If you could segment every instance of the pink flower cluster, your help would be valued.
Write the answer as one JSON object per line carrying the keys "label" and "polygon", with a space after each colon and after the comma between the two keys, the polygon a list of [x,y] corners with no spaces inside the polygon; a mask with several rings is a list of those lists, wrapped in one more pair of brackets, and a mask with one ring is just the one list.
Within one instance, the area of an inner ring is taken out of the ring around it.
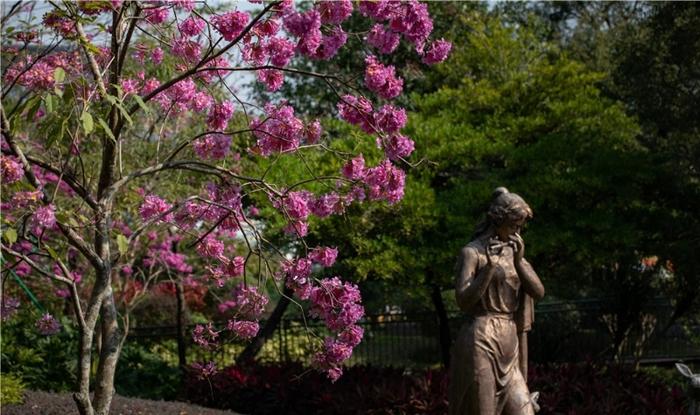
{"label": "pink flower cluster", "polygon": [[[168,203],[163,199],[155,195],[151,194],[146,196],[143,203],[140,207],[139,212],[143,220],[149,220],[162,214],[172,208],[172,205]],[[171,222],[173,219],[172,213],[169,213],[163,217],[158,218],[157,222]]]}
{"label": "pink flower cluster", "polygon": [[196,249],[199,255],[203,257],[208,258],[218,259],[223,258],[224,248],[224,243],[212,235],[208,235],[197,245]]}
{"label": "pink flower cluster", "polygon": [[366,65],[365,74],[365,84],[370,90],[375,92],[382,97],[386,99],[392,99],[401,94],[403,87],[403,79],[396,76],[394,66],[385,66],[379,62],[375,56],[370,55],[365,60]]}
{"label": "pink flower cluster", "polygon": [[232,299],[228,304],[228,308],[233,310],[235,316],[247,320],[258,320],[264,312],[265,308],[269,301],[268,297],[258,291],[257,287],[251,286],[247,287],[241,284],[232,291]]}
{"label": "pink flower cluster", "polygon": [[227,41],[233,41],[237,36],[241,34],[243,30],[246,26],[250,18],[248,13],[237,11],[233,11],[222,15],[213,17],[211,21],[216,29],[223,37]]}
{"label": "pink flower cluster", "polygon": [[225,101],[220,104],[214,105],[210,111],[208,116],[207,123],[209,129],[215,131],[222,131],[226,129],[229,120],[233,114],[234,108],[232,103],[228,101]]}
{"label": "pink flower cluster", "polygon": [[379,146],[384,148],[386,156],[392,160],[396,160],[407,157],[414,151],[414,142],[407,137],[400,134],[395,134],[386,138],[377,140]]}
{"label": "pink flower cluster", "polygon": [[267,156],[274,153],[294,151],[300,146],[300,138],[304,128],[302,121],[295,117],[293,108],[283,103],[279,107],[270,103],[265,106],[266,117],[261,120],[257,118],[253,119],[250,124],[250,128],[257,139],[257,147],[263,156]]}
{"label": "pink flower cluster", "polygon": [[209,349],[216,345],[217,340],[219,336],[219,332],[214,329],[213,324],[210,322],[206,325],[200,324],[196,325],[192,332],[192,336],[194,343],[206,349]]}
{"label": "pink flower cluster", "polygon": [[0,166],[1,184],[8,184],[16,182],[20,180],[24,176],[24,172],[23,168],[21,164],[15,157],[0,155]]}
{"label": "pink flower cluster", "polygon": [[228,280],[243,275],[245,264],[245,257],[237,256],[230,260],[223,258],[219,258],[222,264],[215,268],[207,267],[209,274],[209,278],[214,280],[219,288],[223,287]]}
{"label": "pink flower cluster", "polygon": [[322,350],[314,356],[314,363],[316,367],[327,372],[328,377],[333,381],[337,380],[342,374],[341,364],[351,357],[353,348],[362,340],[363,329],[355,324],[364,316],[364,309],[361,304],[360,292],[356,285],[342,282],[337,276],[333,278],[321,280],[318,286],[312,288],[310,297],[311,305],[310,314],[315,317],[321,318],[329,329],[335,333],[335,337],[327,337],[324,342]]}
{"label": "pink flower cluster", "polygon": [[442,62],[447,58],[451,50],[452,46],[451,42],[441,39],[432,43],[423,57],[423,62],[430,65],[437,63]]}
{"label": "pink flower cluster", "polygon": [[401,200],[404,194],[405,178],[405,172],[392,164],[389,160],[385,160],[377,166],[369,169],[368,169],[364,179],[369,189],[369,197],[373,200],[385,200],[392,204]]}
{"label": "pink flower cluster", "polygon": [[199,157],[203,159],[216,160],[225,158],[229,154],[231,143],[231,136],[219,133],[215,133],[213,134],[209,134],[194,141],[192,145],[195,153]]}
{"label": "pink flower cluster", "polygon": [[178,28],[182,35],[190,37],[195,36],[202,32],[206,25],[206,21],[196,16],[191,16],[183,21]]}
{"label": "pink flower cluster", "polygon": [[234,333],[238,337],[245,340],[250,339],[256,336],[258,332],[260,327],[258,321],[237,320],[233,319],[228,321],[227,325],[227,329]]}
{"label": "pink flower cluster", "polygon": [[34,214],[34,221],[36,225],[40,227],[49,229],[53,228],[56,224],[56,218],[55,213],[56,207],[52,204],[51,204],[37,208]]}
{"label": "pink flower cluster", "polygon": [[143,261],[143,263],[146,267],[150,267],[156,264],[162,265],[168,269],[181,274],[190,274],[193,270],[192,266],[187,263],[187,257],[184,253],[175,252],[173,249],[174,243],[180,240],[179,236],[165,237],[159,242],[149,245],[146,256]]}
{"label": "pink flower cluster", "polygon": [[299,38],[296,48],[303,55],[316,59],[331,59],[347,41],[347,35],[340,26],[335,26],[329,30],[329,34],[324,34],[321,30],[321,24],[334,21],[340,22],[347,19],[348,5],[350,14],[353,6],[348,0],[339,2],[323,2],[316,8],[303,13],[289,13],[284,18],[284,25],[288,32]]}
{"label": "pink flower cluster", "polygon": [[48,313],[45,313],[35,324],[37,331],[44,336],[48,336],[56,334],[60,331],[61,325],[55,317]]}
{"label": "pink flower cluster", "polygon": [[366,38],[367,42],[372,46],[378,49],[381,54],[390,54],[394,52],[398,46],[400,41],[400,35],[380,24],[375,24],[372,28]]}
{"label": "pink flower cluster", "polygon": [[215,364],[212,360],[206,364],[198,362],[193,363],[191,366],[191,370],[196,373],[199,379],[206,379],[212,376],[217,373],[217,369]]}

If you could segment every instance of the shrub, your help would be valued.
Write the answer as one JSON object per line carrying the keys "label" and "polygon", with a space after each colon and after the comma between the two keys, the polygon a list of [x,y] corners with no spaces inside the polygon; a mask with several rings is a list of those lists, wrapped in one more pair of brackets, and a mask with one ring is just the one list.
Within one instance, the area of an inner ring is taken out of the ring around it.
{"label": "shrub", "polygon": [[[317,373],[305,372],[301,365],[293,363],[282,365],[230,366],[206,380],[197,379],[193,373],[186,384],[185,393],[188,400],[202,405],[259,415],[280,413],[293,414],[442,414],[447,413],[447,376],[444,370],[423,370],[410,372],[400,369],[357,366],[346,369],[346,374],[333,384]],[[534,366],[530,373],[530,390],[541,392],[541,414],[593,415],[623,413],[630,415],[684,415],[684,397],[680,388],[660,383],[647,375],[618,367],[589,363]]]}
{"label": "shrub", "polygon": [[0,376],[0,407],[9,404],[21,404],[23,401],[23,392],[25,387],[20,376],[10,373],[2,373]]}
{"label": "shrub", "polygon": [[174,400],[178,397],[181,383],[181,371],[175,366],[170,365],[162,356],[154,352],[146,346],[133,342],[127,342],[124,346],[115,377],[115,386],[117,393],[125,396],[152,399]]}

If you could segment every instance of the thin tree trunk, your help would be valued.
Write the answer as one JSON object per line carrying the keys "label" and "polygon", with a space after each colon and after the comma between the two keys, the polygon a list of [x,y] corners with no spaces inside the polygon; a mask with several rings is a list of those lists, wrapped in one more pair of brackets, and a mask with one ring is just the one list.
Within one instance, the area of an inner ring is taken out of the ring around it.
{"label": "thin tree trunk", "polygon": [[96,415],[108,415],[111,403],[114,393],[114,378],[120,352],[120,346],[122,342],[122,335],[118,325],[116,308],[112,291],[110,286],[102,305],[101,314],[102,348],[100,354],[98,369],[96,377],[95,392],[93,403]]}
{"label": "thin tree trunk", "polygon": [[253,361],[264,345],[273,335],[275,331],[278,327],[287,308],[290,302],[290,299],[293,294],[293,290],[285,286],[283,291],[283,295],[278,302],[270,317],[257,335],[246,347],[237,358],[237,362],[244,363]]}
{"label": "thin tree trunk", "polygon": [[449,325],[449,321],[444,303],[439,285],[435,281],[435,277],[432,270],[426,270],[426,280],[429,284],[431,289],[431,297],[438,320],[439,336],[439,341],[442,361],[445,368],[449,368],[450,362],[450,357],[451,337]]}
{"label": "thin tree trunk", "polygon": [[186,331],[186,304],[183,285],[181,279],[178,279],[175,285],[176,289],[177,309],[176,315],[178,356],[179,366],[184,375],[187,367],[186,352],[185,329]]}

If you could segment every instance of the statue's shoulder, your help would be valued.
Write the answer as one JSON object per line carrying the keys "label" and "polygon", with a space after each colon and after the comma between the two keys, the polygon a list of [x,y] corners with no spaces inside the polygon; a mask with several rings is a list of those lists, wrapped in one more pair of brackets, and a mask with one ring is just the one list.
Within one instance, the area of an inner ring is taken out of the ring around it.
{"label": "statue's shoulder", "polygon": [[480,239],[470,241],[467,245],[462,248],[462,255],[481,255],[485,254],[485,250],[486,246]]}

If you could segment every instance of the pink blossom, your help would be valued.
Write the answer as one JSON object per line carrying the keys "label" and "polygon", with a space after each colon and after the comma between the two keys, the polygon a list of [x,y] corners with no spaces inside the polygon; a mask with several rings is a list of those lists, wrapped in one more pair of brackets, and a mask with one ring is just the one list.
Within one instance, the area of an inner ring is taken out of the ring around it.
{"label": "pink blossom", "polygon": [[192,332],[192,336],[194,343],[206,349],[208,349],[215,345],[217,340],[219,336],[219,332],[215,330],[211,322],[206,325],[207,326],[200,324],[196,325]]}
{"label": "pink blossom", "polygon": [[339,195],[334,192],[330,192],[330,193],[322,195],[315,199],[309,206],[312,213],[317,216],[322,218],[330,215],[333,213],[337,213],[342,210],[342,206],[340,203],[341,200]]}
{"label": "pink blossom", "polygon": [[338,51],[347,41],[347,33],[339,26],[332,29],[329,35],[323,35],[320,43],[314,52],[307,53],[307,55],[319,60],[327,60],[336,55]]}
{"label": "pink blossom", "polygon": [[56,207],[52,204],[48,205],[37,208],[34,215],[34,220],[37,225],[44,228],[51,228],[56,225],[56,220],[55,213]]}
{"label": "pink blossom", "polygon": [[392,31],[381,24],[375,24],[372,28],[367,36],[367,42],[372,46],[378,49],[381,54],[390,54],[398,47],[400,40],[400,35]]}
{"label": "pink blossom", "polygon": [[220,258],[223,256],[224,248],[224,243],[221,241],[210,235],[202,240],[197,246],[196,250],[201,256],[209,258]]}
{"label": "pink blossom", "polygon": [[226,129],[229,120],[233,114],[234,111],[234,107],[232,103],[228,101],[225,101],[220,104],[214,105],[210,111],[207,121],[208,126],[210,130],[218,131],[222,131]]}
{"label": "pink blossom", "polygon": [[53,11],[44,15],[42,19],[44,26],[52,28],[52,29],[63,37],[69,39],[77,37],[75,26],[75,22],[69,18],[62,15],[57,11]]}
{"label": "pink blossom", "polygon": [[236,256],[226,264],[225,270],[228,275],[232,277],[237,277],[243,275],[245,264],[245,258],[241,256]]}
{"label": "pink blossom", "polygon": [[50,336],[58,333],[61,329],[61,325],[55,317],[48,313],[45,313],[36,323],[36,327],[39,333],[45,336]]}
{"label": "pink blossom", "polygon": [[355,325],[351,325],[341,332],[338,337],[340,341],[344,343],[353,348],[357,346],[361,341],[363,337],[364,331],[362,327]]}
{"label": "pink blossom", "polygon": [[125,78],[121,80],[121,87],[125,96],[130,94],[134,94],[136,93],[138,89],[139,83],[136,79]]}
{"label": "pink blossom", "polygon": [[177,8],[190,12],[194,9],[195,5],[195,0],[170,0],[175,6]]}
{"label": "pink blossom", "polygon": [[264,157],[276,152],[281,152],[294,151],[300,146],[300,136],[304,127],[303,122],[294,116],[294,110],[291,106],[282,104],[278,108],[272,104],[265,105],[266,119],[262,120],[256,118],[251,121],[250,128],[258,139],[257,146]]}
{"label": "pink blossom", "polygon": [[202,32],[207,23],[202,19],[196,16],[191,16],[183,21],[178,27],[183,36],[189,36],[187,37],[195,36]]}
{"label": "pink blossom", "polygon": [[284,72],[278,70],[272,69],[263,69],[257,71],[258,75],[258,80],[266,86],[268,91],[272,92],[276,91],[280,89],[284,81]]}
{"label": "pink blossom", "polygon": [[231,144],[231,137],[225,134],[215,133],[213,134],[209,134],[194,141],[193,144],[193,149],[197,156],[204,159],[216,160],[225,158],[229,153]]}
{"label": "pink blossom", "polygon": [[386,156],[392,160],[396,160],[408,157],[414,150],[414,142],[407,137],[400,134],[395,134],[382,141]]}
{"label": "pink blossom", "polygon": [[11,205],[16,208],[25,208],[35,204],[41,200],[42,193],[39,189],[34,191],[23,191],[15,192],[11,200]]}
{"label": "pink blossom", "polygon": [[198,379],[202,380],[207,379],[213,376],[217,371],[216,364],[212,361],[205,364],[198,362],[193,363],[191,366],[192,371],[197,375]]}
{"label": "pink blossom", "polygon": [[303,300],[309,299],[312,287],[310,278],[312,263],[311,259],[301,258],[295,261],[282,263],[282,269],[286,276],[286,285],[294,290],[296,296]]}
{"label": "pink blossom", "polygon": [[321,280],[319,286],[313,287],[310,297],[311,304],[310,315],[323,319],[327,327],[331,330],[336,331],[340,331],[351,325],[356,323],[364,314],[364,309],[360,303],[361,299],[360,292],[356,285],[349,283],[344,283],[337,277]]}
{"label": "pink blossom", "polygon": [[374,114],[374,125],[382,132],[389,134],[397,132],[405,126],[407,121],[407,117],[405,109],[392,106],[393,105],[384,105],[379,111]]}
{"label": "pink blossom", "polygon": [[269,52],[264,42],[253,42],[243,44],[242,54],[242,58],[246,61],[258,66],[264,65],[269,56]]}
{"label": "pink blossom", "polygon": [[266,45],[267,51],[270,57],[270,61],[273,65],[282,67],[287,65],[293,56],[294,54],[294,44],[286,39],[278,37],[271,37]]}
{"label": "pink blossom", "polygon": [[365,162],[362,153],[354,158],[344,165],[342,172],[345,177],[350,180],[358,180],[363,179],[366,173],[365,166]]}
{"label": "pink blossom", "polygon": [[305,237],[308,233],[308,222],[301,220],[293,220],[288,223],[288,225],[283,229],[285,233],[291,235],[295,235],[299,237]]}
{"label": "pink blossom", "polygon": [[200,91],[195,93],[194,97],[190,101],[190,108],[196,112],[200,112],[205,110],[211,107],[214,101],[210,94],[204,91]]}
{"label": "pink blossom", "polygon": [[253,32],[260,37],[269,37],[274,36],[278,32],[280,28],[280,24],[276,19],[272,18],[268,18],[268,19],[257,23],[253,28]]}
{"label": "pink blossom", "polygon": [[160,86],[160,81],[159,81],[155,78],[149,78],[149,79],[145,81],[143,87],[141,91],[141,95],[144,96],[148,95]]}
{"label": "pink blossom", "polygon": [[227,325],[227,329],[231,331],[238,337],[242,339],[250,339],[256,336],[260,328],[258,322],[254,321],[236,320],[229,320]]}
{"label": "pink blossom", "polygon": [[[144,221],[151,219],[160,215],[172,208],[172,205],[156,195],[147,195],[139,210],[141,216]],[[169,222],[173,220],[171,212],[163,217],[158,218],[158,222],[163,221]]]}
{"label": "pink blossom", "polygon": [[304,131],[304,135],[307,143],[312,144],[318,142],[321,136],[322,132],[322,128],[321,124],[319,120],[315,120],[307,124]]}
{"label": "pink blossom", "polygon": [[373,109],[371,101],[363,97],[355,97],[351,95],[344,95],[338,103],[337,107],[341,118],[351,124],[360,126],[364,132],[374,133],[374,128],[372,124],[373,119],[372,114]]}
{"label": "pink blossom", "polygon": [[366,16],[378,21],[382,21],[388,19],[390,15],[389,0],[359,0],[359,9],[362,15]]}
{"label": "pink blossom", "polygon": [[144,10],[145,19],[150,23],[155,25],[163,23],[168,18],[169,12],[168,8],[164,7],[156,7],[154,8],[149,8]]}
{"label": "pink blossom", "polygon": [[250,320],[258,319],[264,312],[265,308],[269,301],[268,297],[258,291],[257,287],[252,286],[246,287],[242,284],[233,290],[233,302],[235,311],[238,316]]}
{"label": "pink blossom", "polygon": [[163,50],[159,47],[157,47],[152,50],[151,55],[151,59],[153,63],[153,64],[157,65],[161,63],[163,59],[164,55],[164,54]]}
{"label": "pink blossom", "polygon": [[319,11],[322,24],[339,24],[346,20],[352,14],[353,6],[351,0],[337,0],[329,1],[325,0],[319,2],[317,7]]}
{"label": "pink blossom", "polygon": [[0,155],[0,173],[2,177],[1,182],[3,184],[8,184],[16,182],[20,180],[24,175],[24,171],[21,164],[15,157],[9,156]]}
{"label": "pink blossom", "polygon": [[312,261],[321,265],[325,267],[330,267],[335,263],[338,253],[337,248],[325,247],[315,247],[308,256]]}
{"label": "pink blossom", "polygon": [[298,219],[305,220],[310,212],[309,204],[310,200],[310,194],[306,191],[294,191],[288,193],[286,197],[284,198],[282,206],[280,210],[289,217],[293,219]]}
{"label": "pink blossom", "polygon": [[377,93],[382,97],[386,99],[393,99],[401,93],[403,86],[403,80],[395,76],[395,69],[392,65],[386,66],[382,65],[375,57],[370,55],[364,60],[367,65],[365,72],[365,84],[367,88]]}
{"label": "pink blossom", "polygon": [[173,41],[171,51],[174,56],[180,57],[184,59],[190,63],[195,63],[199,61],[201,54],[201,45],[195,41],[189,40],[185,38],[178,38]]}
{"label": "pink blossom", "polygon": [[320,30],[321,24],[321,16],[318,10],[310,10],[304,13],[291,13],[284,16],[284,25],[288,32],[297,37],[305,36],[307,33],[316,30]]}
{"label": "pink blossom", "polygon": [[226,41],[232,41],[241,33],[248,23],[250,17],[248,13],[238,11],[234,11],[218,16],[214,16],[211,20],[214,26],[222,35]]}
{"label": "pink blossom", "polygon": [[441,39],[432,43],[423,57],[422,61],[427,64],[431,65],[436,63],[443,62],[448,56],[451,50],[452,46],[451,42]]}
{"label": "pink blossom", "polygon": [[373,168],[369,168],[365,177],[365,181],[369,187],[369,194],[371,199],[375,200],[382,199],[386,200],[391,204],[395,203],[402,199],[404,194],[405,178],[405,172],[394,166],[389,160],[385,160],[379,165]]}

